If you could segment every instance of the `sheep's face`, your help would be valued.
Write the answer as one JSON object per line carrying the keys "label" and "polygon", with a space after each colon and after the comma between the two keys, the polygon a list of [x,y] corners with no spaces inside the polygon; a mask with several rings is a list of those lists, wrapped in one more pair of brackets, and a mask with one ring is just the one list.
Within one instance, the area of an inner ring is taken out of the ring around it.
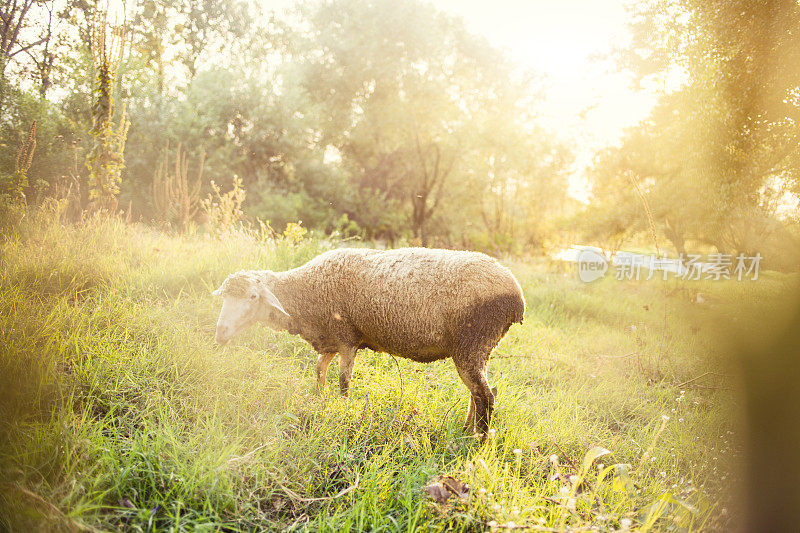
{"label": "sheep's face", "polygon": [[272,315],[289,316],[280,303],[264,282],[256,273],[248,272],[240,272],[229,276],[221,286],[211,294],[223,296],[223,303],[217,323],[216,330],[216,343],[224,344],[257,321],[265,322],[272,327],[271,321],[278,320]]}
{"label": "sheep's face", "polygon": [[217,323],[216,328],[216,335],[215,339],[217,343],[224,344],[257,321],[259,308],[258,295],[254,293],[246,297],[223,296],[223,303]]}

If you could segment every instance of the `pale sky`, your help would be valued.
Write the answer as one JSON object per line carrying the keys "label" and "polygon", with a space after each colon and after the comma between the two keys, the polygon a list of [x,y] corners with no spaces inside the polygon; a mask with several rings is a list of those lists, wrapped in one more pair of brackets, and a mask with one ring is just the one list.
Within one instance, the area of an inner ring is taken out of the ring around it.
{"label": "pale sky", "polygon": [[[492,44],[506,49],[510,56],[522,66],[531,68],[547,77],[549,81],[543,118],[552,129],[566,137],[575,137],[594,147],[617,141],[623,129],[643,119],[655,103],[656,94],[633,90],[624,75],[610,71],[611,66],[592,60],[592,56],[608,52],[614,44],[625,42],[627,36],[625,7],[631,0],[428,0],[431,4],[444,11],[463,18],[469,31],[486,36]],[[292,6],[296,0],[262,0],[261,5],[268,10],[279,10]]]}
{"label": "pale sky", "polygon": [[625,76],[610,71],[610,66],[591,57],[610,51],[613,45],[624,43],[627,36],[625,2],[621,0],[493,0],[489,2],[454,0],[433,0],[433,4],[446,11],[462,16],[470,30],[484,35],[493,43],[506,49],[510,56],[519,63],[545,75],[549,80],[544,118],[553,129],[566,135],[584,134],[592,144],[612,142],[618,138],[623,128],[633,124],[645,116],[655,102],[655,95],[631,89]]}
{"label": "pale sky", "polygon": [[548,127],[560,136],[574,140],[578,150],[570,178],[570,194],[581,201],[588,200],[589,190],[585,172],[597,150],[618,140],[626,127],[632,126],[645,117],[657,100],[656,93],[633,90],[626,76],[613,70],[613,66],[596,58],[610,51],[614,45],[624,44],[627,37],[625,0],[493,0],[488,2],[467,0],[433,0],[433,4],[445,11],[461,16],[470,30],[485,36],[494,44],[505,49],[515,61],[546,76],[548,80],[542,118]]}

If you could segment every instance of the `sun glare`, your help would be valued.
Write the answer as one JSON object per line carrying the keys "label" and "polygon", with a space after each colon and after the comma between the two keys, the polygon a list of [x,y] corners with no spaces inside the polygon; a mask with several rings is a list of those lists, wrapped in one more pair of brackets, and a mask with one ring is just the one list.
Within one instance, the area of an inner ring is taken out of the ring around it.
{"label": "sun glare", "polygon": [[606,144],[617,139],[624,128],[637,122],[649,112],[656,99],[654,94],[632,89],[626,76],[614,70],[603,58],[616,45],[624,43],[627,37],[625,2],[620,0],[607,1],[579,0],[552,1],[500,0],[493,2],[460,2],[456,0],[435,0],[434,4],[451,13],[462,16],[471,31],[485,35],[492,43],[505,48],[511,57],[524,67],[530,68],[546,77],[546,99],[543,117],[554,131],[563,135],[582,135],[591,145]]}
{"label": "sun glare", "polygon": [[673,531],[796,530],[800,471],[799,314],[800,286],[800,7],[800,1],[586,0],[5,0],[0,1],[0,278],[0,530],[426,531],[430,530]]}

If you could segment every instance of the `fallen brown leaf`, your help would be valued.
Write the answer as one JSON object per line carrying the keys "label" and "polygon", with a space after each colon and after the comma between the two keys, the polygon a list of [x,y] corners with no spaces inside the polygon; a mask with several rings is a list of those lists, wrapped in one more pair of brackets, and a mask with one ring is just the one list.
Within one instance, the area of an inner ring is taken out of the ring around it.
{"label": "fallen brown leaf", "polygon": [[422,489],[439,504],[445,504],[451,496],[463,499],[468,497],[470,488],[468,484],[450,476],[436,476]]}

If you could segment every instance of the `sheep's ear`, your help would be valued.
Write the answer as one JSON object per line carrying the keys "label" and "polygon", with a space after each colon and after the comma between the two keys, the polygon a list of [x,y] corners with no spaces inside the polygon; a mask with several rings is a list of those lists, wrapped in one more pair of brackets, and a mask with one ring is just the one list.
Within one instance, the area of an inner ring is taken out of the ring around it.
{"label": "sheep's ear", "polygon": [[211,294],[215,296],[222,296],[221,287],[213,291],[212,292]]}
{"label": "sheep's ear", "polygon": [[260,290],[260,294],[262,299],[268,304],[287,316],[291,316],[285,310],[280,302],[274,294],[267,288],[262,286]]}

